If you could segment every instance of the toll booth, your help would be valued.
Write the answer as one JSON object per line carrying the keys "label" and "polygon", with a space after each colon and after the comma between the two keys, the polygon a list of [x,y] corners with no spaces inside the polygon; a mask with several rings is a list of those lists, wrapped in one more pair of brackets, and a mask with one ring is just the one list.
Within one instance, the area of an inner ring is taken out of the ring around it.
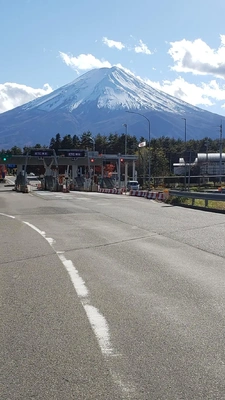
{"label": "toll booth", "polygon": [[135,180],[136,174],[135,163],[138,157],[133,155],[111,154],[100,154],[96,151],[69,149],[61,149],[57,152],[53,149],[41,149],[33,148],[23,155],[11,155],[7,162],[17,166],[17,181],[21,182],[20,186],[26,185],[26,179],[27,167],[40,167],[44,169],[41,186],[43,190],[58,191],[79,190],[92,191],[97,190],[99,185],[103,187],[116,187],[120,188],[125,187],[128,180],[128,166],[130,170],[130,178]]}

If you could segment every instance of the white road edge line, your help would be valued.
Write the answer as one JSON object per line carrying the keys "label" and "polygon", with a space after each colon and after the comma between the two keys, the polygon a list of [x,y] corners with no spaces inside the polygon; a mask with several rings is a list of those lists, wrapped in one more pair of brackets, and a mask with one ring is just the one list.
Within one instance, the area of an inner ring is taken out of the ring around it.
{"label": "white road edge line", "polygon": [[[113,349],[111,345],[109,327],[107,322],[104,316],[100,313],[98,309],[90,304],[89,303],[88,295],[89,293],[84,281],[80,276],[74,265],[71,260],[67,260],[64,255],[64,251],[56,251],[53,246],[54,242],[55,242],[53,238],[46,237],[46,233],[38,228],[34,225],[26,221],[21,221],[25,224],[34,230],[42,236],[50,245],[58,256],[61,262],[62,262],[68,273],[78,296],[85,311],[90,324],[99,344],[100,350],[104,356],[120,356]],[[124,385],[119,376],[114,372],[110,369],[113,379],[122,390],[125,394],[134,393],[135,389],[126,385]],[[17,217],[1,213],[0,215],[10,218],[14,219]]]}
{"label": "white road edge line", "polygon": [[38,228],[34,225],[28,222],[24,221],[22,222],[24,223],[37,232],[47,241],[56,253],[67,271],[69,275],[75,290],[78,296],[81,300],[81,303],[85,311],[92,328],[97,339],[102,353],[104,355],[112,355],[114,352],[111,345],[110,340],[110,336],[108,324],[105,318],[96,307],[92,306],[89,302],[88,296],[89,292],[86,286],[84,281],[75,267],[72,261],[66,259],[63,253],[54,249],[54,239],[46,237],[46,233]]}
{"label": "white road edge line", "polygon": [[4,213],[0,213],[0,215],[10,218],[15,219],[15,216],[12,216]]}
{"label": "white road edge line", "polygon": [[81,298],[84,298],[88,296],[88,290],[86,286],[85,287],[85,283],[83,280],[79,275],[77,270],[75,268],[71,260],[67,260],[64,255],[65,254],[59,253],[57,251],[58,256],[65,267],[70,277],[78,296]]}

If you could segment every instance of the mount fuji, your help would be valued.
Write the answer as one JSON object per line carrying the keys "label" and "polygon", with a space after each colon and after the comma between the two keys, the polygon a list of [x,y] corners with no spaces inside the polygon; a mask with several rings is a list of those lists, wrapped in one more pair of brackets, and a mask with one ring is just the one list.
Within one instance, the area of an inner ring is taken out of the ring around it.
{"label": "mount fuji", "polygon": [[127,123],[129,135],[134,135],[138,138],[143,137],[148,138],[148,125],[146,119],[134,113],[142,114],[151,121],[151,137],[167,136],[184,139],[184,122],[181,118],[186,119],[187,127],[187,139],[200,139],[205,137],[218,138],[218,128],[221,123],[222,116],[201,109],[153,88],[139,78],[124,70],[117,67],[90,70],[70,83],[48,94],[0,115],[0,148],[9,148],[15,145],[22,147],[26,145],[33,145],[37,143],[48,145],[52,137],[59,133],[63,136],[68,134],[79,135],[88,130],[94,135],[98,133],[106,135],[113,133],[124,133],[123,124]]}

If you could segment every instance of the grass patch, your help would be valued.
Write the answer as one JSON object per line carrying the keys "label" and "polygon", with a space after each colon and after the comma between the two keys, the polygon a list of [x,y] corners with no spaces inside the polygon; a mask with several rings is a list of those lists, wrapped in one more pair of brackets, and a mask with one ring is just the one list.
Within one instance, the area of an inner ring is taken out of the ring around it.
{"label": "grass patch", "polygon": [[[219,201],[209,200],[208,202],[208,206],[205,206],[205,200],[201,199],[195,199],[194,204],[195,207],[199,207],[207,209],[207,210],[212,209],[225,211],[225,201]],[[193,206],[192,199],[187,197],[172,196],[165,202],[176,206],[182,205]]]}
{"label": "grass patch", "polygon": [[[194,205],[198,207],[201,207],[209,209],[212,208],[212,209],[223,210],[225,211],[225,201],[218,201],[210,200],[208,201],[208,205],[209,206],[205,207],[205,201],[201,199],[195,199]],[[186,199],[185,204],[190,205],[192,205],[192,199]]]}

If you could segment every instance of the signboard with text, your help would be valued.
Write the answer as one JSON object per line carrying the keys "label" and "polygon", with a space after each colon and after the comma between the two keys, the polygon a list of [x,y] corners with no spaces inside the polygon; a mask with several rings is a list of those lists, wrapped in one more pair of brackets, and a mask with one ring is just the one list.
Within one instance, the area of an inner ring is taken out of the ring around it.
{"label": "signboard with text", "polygon": [[53,154],[52,150],[31,150],[30,153],[31,156],[44,157],[52,157],[53,155]]}
{"label": "signboard with text", "polygon": [[70,150],[66,151],[64,151],[63,154],[65,157],[79,158],[77,157],[85,157],[85,151],[80,151],[74,150],[76,151]]}

